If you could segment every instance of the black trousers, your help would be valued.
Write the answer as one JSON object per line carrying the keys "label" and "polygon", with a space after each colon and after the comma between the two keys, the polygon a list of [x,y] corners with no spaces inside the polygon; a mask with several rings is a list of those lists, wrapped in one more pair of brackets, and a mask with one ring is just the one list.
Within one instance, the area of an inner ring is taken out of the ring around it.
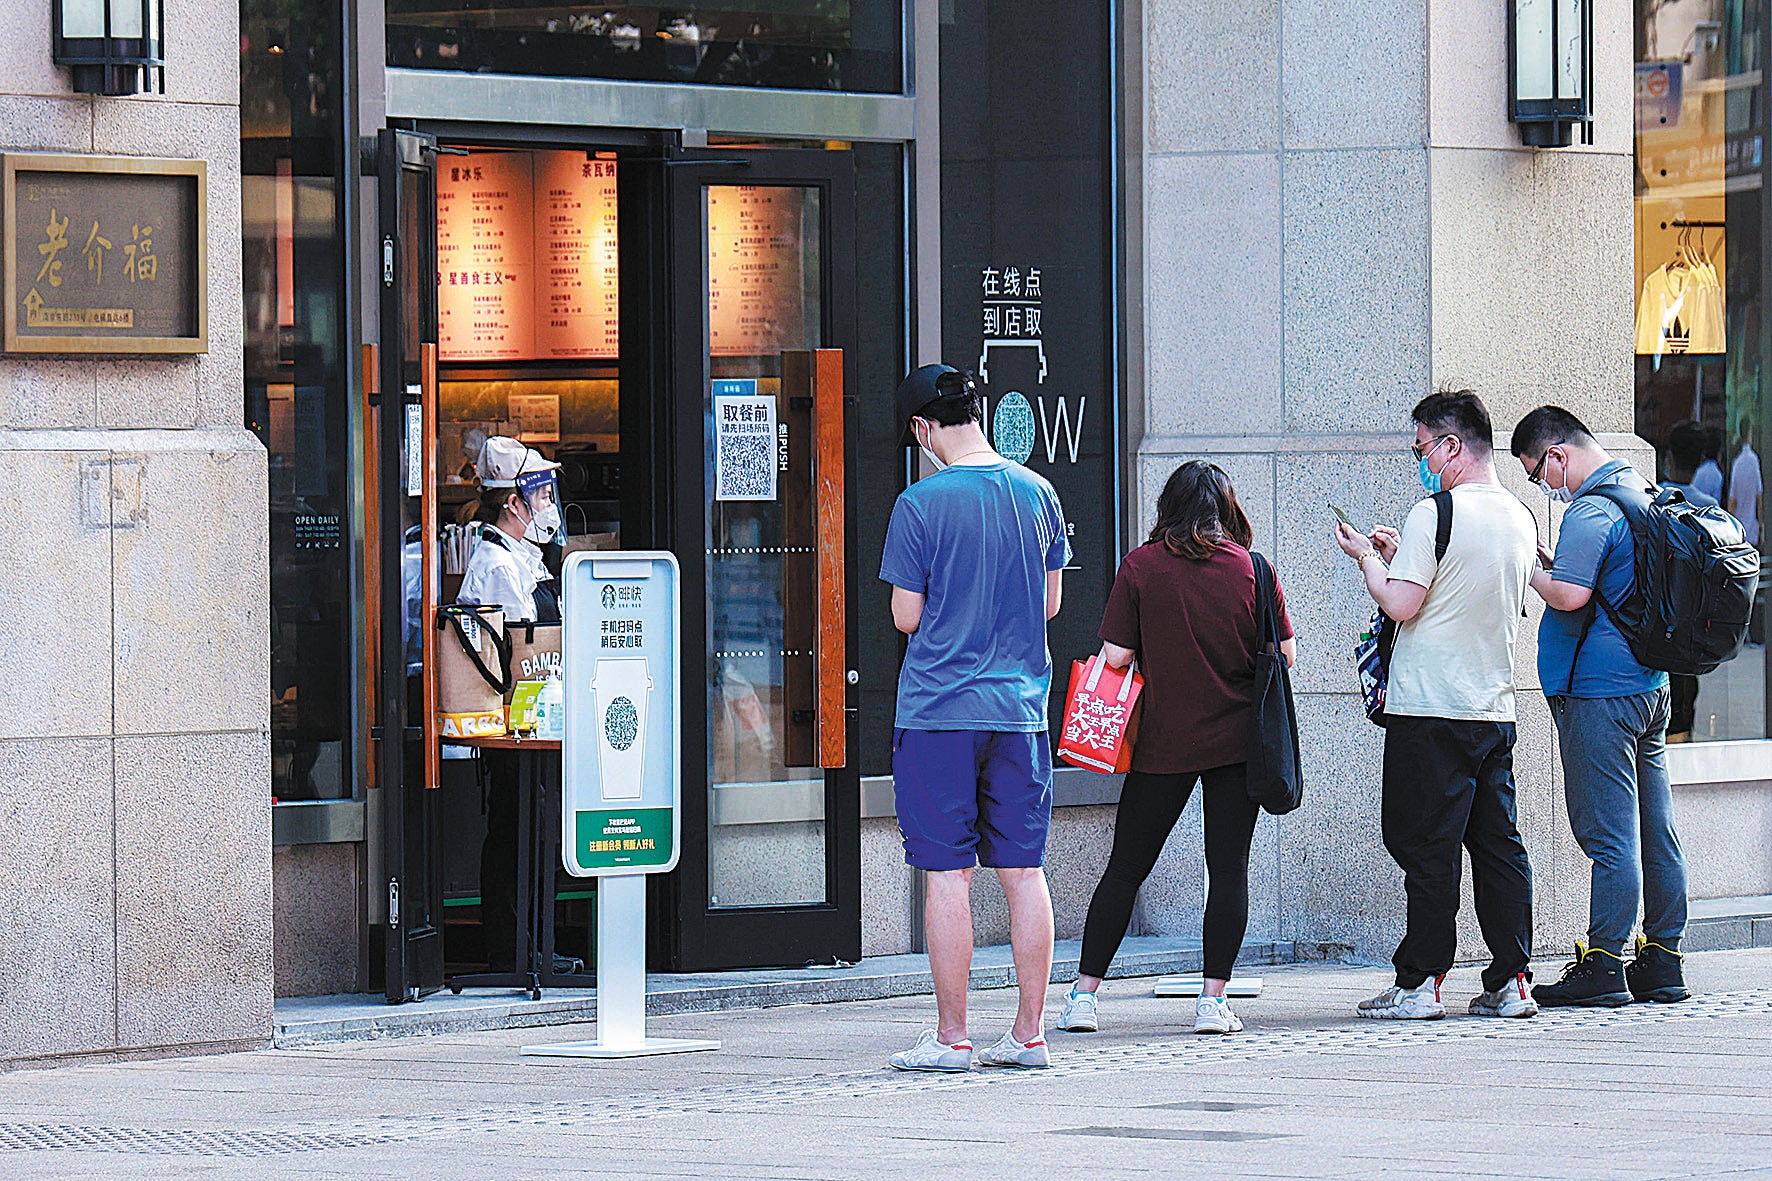
{"label": "black trousers", "polygon": [[1208,883],[1203,935],[1203,973],[1208,978],[1229,979],[1246,931],[1248,912],[1248,871],[1250,846],[1259,810],[1246,793],[1246,765],[1240,763],[1198,773],[1176,774],[1129,773],[1123,782],[1110,858],[1088,908],[1080,960],[1080,974],[1103,978],[1127,931],[1138,890],[1150,874],[1197,781],[1203,781],[1204,838]]}
{"label": "black trousers", "polygon": [[1485,989],[1497,990],[1529,967],[1532,929],[1531,877],[1527,854],[1517,829],[1516,794],[1512,771],[1515,724],[1390,715],[1386,731],[1381,822],[1385,846],[1405,875],[1408,926],[1394,958],[1397,985],[1410,989],[1449,970],[1455,957],[1462,867],[1460,848],[1468,851],[1472,865],[1475,906],[1481,932],[1493,958],[1482,975]]}

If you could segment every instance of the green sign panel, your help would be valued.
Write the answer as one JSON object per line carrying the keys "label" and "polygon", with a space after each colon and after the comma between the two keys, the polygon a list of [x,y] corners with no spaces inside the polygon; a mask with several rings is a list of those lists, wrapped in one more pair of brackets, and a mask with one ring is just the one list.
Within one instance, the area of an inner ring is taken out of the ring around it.
{"label": "green sign panel", "polygon": [[673,813],[671,808],[639,808],[619,811],[598,811],[582,810],[575,813],[575,847],[578,866],[594,872],[613,869],[628,870],[668,866],[672,863],[673,840]]}

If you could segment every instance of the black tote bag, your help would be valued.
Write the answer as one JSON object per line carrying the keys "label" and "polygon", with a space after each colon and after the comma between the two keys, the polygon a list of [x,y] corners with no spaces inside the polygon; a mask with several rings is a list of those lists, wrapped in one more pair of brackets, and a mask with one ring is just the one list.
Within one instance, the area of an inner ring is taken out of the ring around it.
{"label": "black tote bag", "polygon": [[1254,669],[1253,713],[1247,761],[1247,790],[1251,800],[1270,813],[1280,815],[1298,809],[1302,800],[1302,775],[1296,711],[1286,658],[1279,649],[1275,580],[1271,566],[1261,554],[1251,553],[1256,581],[1259,639]]}

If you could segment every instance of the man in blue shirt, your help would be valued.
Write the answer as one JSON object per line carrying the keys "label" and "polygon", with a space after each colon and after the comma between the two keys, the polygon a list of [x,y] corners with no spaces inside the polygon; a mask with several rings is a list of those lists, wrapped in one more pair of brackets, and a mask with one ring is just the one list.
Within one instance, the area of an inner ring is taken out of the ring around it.
{"label": "man in blue shirt", "polygon": [[[1625,463],[1610,456],[1575,415],[1559,407],[1545,405],[1525,416],[1512,435],[1512,450],[1531,479],[1554,500],[1568,503],[1554,557],[1543,543],[1531,586],[1548,603],[1539,636],[1539,673],[1558,733],[1573,834],[1592,863],[1589,934],[1559,981],[1533,989],[1539,1005],[1618,1006],[1638,999],[1669,1002],[1687,999],[1678,945],[1687,919],[1687,873],[1673,818],[1665,748],[1670,712],[1669,677],[1638,662],[1605,605],[1621,605],[1633,591],[1635,547],[1623,510],[1593,490],[1616,483],[1647,502],[1649,484]],[[1643,905],[1643,933],[1628,967],[1622,953],[1635,925],[1639,896]]]}
{"label": "man in blue shirt", "polygon": [[1051,811],[1052,766],[1046,730],[1051,667],[1045,627],[1060,607],[1062,569],[1071,556],[1058,495],[1044,478],[998,455],[982,433],[980,397],[971,376],[945,365],[928,365],[908,374],[895,393],[897,420],[938,470],[900,493],[888,529],[879,577],[891,584],[894,625],[909,638],[899,681],[893,760],[897,812],[908,865],[926,871],[925,925],[938,1011],[938,1027],[889,1061],[900,1070],[965,1071],[973,1065],[965,1012],[973,943],[969,888],[975,864],[997,869],[1008,903],[1021,1002],[1012,1029],[979,1057],[987,1066],[1042,1067],[1050,1064],[1042,1023],[1053,950],[1053,916],[1043,864]]}

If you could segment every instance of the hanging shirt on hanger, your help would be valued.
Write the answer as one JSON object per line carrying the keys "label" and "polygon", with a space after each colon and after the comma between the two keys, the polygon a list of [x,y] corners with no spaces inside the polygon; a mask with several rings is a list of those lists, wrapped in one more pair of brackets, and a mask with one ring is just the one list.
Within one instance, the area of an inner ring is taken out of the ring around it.
{"label": "hanging shirt on hanger", "polygon": [[1636,352],[1645,355],[1696,353],[1719,354],[1726,351],[1724,304],[1714,269],[1703,263],[1696,267],[1663,265],[1645,278],[1637,308],[1636,327]]}

